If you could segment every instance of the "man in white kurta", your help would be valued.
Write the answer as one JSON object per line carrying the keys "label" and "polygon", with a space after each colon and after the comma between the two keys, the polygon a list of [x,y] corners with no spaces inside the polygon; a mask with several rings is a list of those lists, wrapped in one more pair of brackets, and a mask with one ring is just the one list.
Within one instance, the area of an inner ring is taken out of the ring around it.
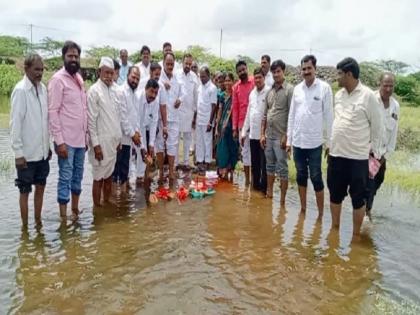
{"label": "man in white kurta", "polygon": [[[166,93],[164,85],[159,80],[161,73],[161,66],[157,63],[154,62],[150,64],[150,78],[158,82],[159,87],[155,101],[153,104],[158,106],[145,106],[145,116],[142,125],[143,130],[145,130],[146,134],[147,150],[150,157],[155,158],[155,146],[156,148],[158,130],[162,133],[162,137],[166,138],[167,132],[167,124],[166,101]],[[143,184],[146,169],[146,165],[142,158],[137,158],[137,183],[141,185]],[[161,174],[162,178],[163,174]]]}
{"label": "man in white kurta", "polygon": [[144,88],[139,93],[139,103],[142,114],[140,118],[140,123],[141,133],[143,136],[141,146],[142,153],[137,156],[137,175],[139,179],[143,180],[146,169],[146,164],[142,157],[146,154],[153,158],[154,156],[154,150],[159,114],[159,84],[157,80],[149,79]]}
{"label": "man in white kurta", "polygon": [[100,73],[100,79],[88,90],[88,127],[90,138],[89,160],[92,165],[93,184],[92,191],[93,199],[95,206],[100,206],[101,197],[103,188],[103,193],[104,201],[108,202],[111,192],[112,176],[117,156],[117,151],[120,146],[122,134],[120,124],[120,108],[121,106],[117,86],[113,84],[114,65],[112,59],[108,57],[102,57],[99,67]]}
{"label": "man in white kurta", "polygon": [[113,182],[121,185],[122,191],[125,191],[129,178],[129,172],[131,149],[133,147],[140,148],[141,135],[140,130],[140,117],[143,116],[142,108],[139,101],[140,91],[138,88],[140,77],[140,73],[138,68],[135,66],[129,69],[128,77],[123,85],[119,87],[121,111],[120,110],[122,136],[121,149],[118,153],[114,171],[113,174]]}
{"label": "man in white kurta", "polygon": [[[183,69],[177,73],[177,79],[182,85],[184,90],[185,96],[183,100],[183,103],[179,110],[180,118],[180,139],[182,138],[183,142],[183,148],[182,157],[178,164],[180,166],[189,169],[189,153],[192,142],[192,124],[197,105],[198,79],[195,73],[190,70],[193,62],[193,56],[187,53],[183,58]],[[178,153],[175,157],[178,163]],[[180,141],[178,141],[178,149],[179,145]]]}
{"label": "man in white kurta", "polygon": [[194,123],[196,126],[196,160],[201,168],[205,162],[207,167],[207,169],[212,159],[212,130],[214,119],[217,100],[217,87],[211,82],[209,69],[206,66],[200,69],[200,77],[201,83],[198,90],[198,97],[196,117],[195,116]]}
{"label": "man in white kurta", "polygon": [[173,71],[175,59],[173,53],[167,53],[164,58],[164,70],[161,74],[159,82],[164,86],[164,93],[166,94],[167,130],[167,136],[165,140],[162,127],[159,131],[156,146],[157,158],[160,171],[160,177],[163,173],[163,165],[165,150],[168,157],[170,183],[174,183],[175,179],[175,155],[177,154],[177,150],[179,137],[179,123],[180,125],[179,109],[182,105],[183,93],[183,88],[176,78]]}
{"label": "man in white kurta", "polygon": [[395,150],[396,146],[398,130],[398,121],[400,117],[400,106],[397,100],[393,96],[395,81],[395,76],[391,73],[385,73],[381,75],[380,82],[380,89],[374,93],[379,103],[382,115],[383,123],[383,132],[380,153],[380,167],[374,178],[369,178],[367,186],[367,192],[366,213],[369,218],[371,218],[371,211],[376,193],[381,186],[385,178],[386,166],[386,162]]}
{"label": "man in white kurta", "polygon": [[151,61],[150,63],[151,52],[149,47],[145,45],[141,47],[140,53],[141,61],[134,65],[139,68],[140,74],[140,78],[139,89],[143,89],[145,86],[150,77],[150,69]]}

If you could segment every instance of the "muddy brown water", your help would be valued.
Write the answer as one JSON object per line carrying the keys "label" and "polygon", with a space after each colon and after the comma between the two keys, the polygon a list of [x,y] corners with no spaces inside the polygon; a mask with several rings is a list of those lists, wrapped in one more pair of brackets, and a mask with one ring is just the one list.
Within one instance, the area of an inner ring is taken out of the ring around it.
{"label": "muddy brown water", "polygon": [[[236,176],[233,184],[218,184],[216,195],[202,200],[189,200],[181,205],[174,201],[162,203],[147,209],[141,190],[131,191],[128,197],[117,200],[117,205],[92,211],[90,195],[90,166],[86,164],[81,205],[83,212],[78,223],[60,224],[56,202],[57,163],[55,157],[51,163],[51,172],[46,191],[43,214],[43,228],[36,230],[31,212],[29,231],[21,232],[17,190],[14,186],[14,170],[4,171],[0,177],[0,314],[268,314],[420,314],[420,208],[418,202],[409,195],[387,186],[377,196],[372,223],[365,223],[363,241],[351,245],[351,211],[349,202],[345,203],[340,234],[330,230],[330,216],[327,210],[322,222],[316,222],[316,207],[311,193],[306,217],[299,215],[299,203],[296,187],[292,185],[284,208],[279,207],[279,195],[277,189],[273,200],[268,200],[246,188],[242,176]],[[10,156],[8,130],[0,129],[0,151],[3,157]]]}

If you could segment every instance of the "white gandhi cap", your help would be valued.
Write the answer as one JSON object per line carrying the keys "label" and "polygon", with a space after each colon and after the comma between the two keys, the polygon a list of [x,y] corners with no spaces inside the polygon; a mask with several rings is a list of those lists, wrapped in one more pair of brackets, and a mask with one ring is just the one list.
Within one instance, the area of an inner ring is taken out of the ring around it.
{"label": "white gandhi cap", "polygon": [[103,68],[101,67],[105,66],[109,68],[114,69],[114,64],[113,60],[109,57],[101,57],[99,65],[99,68]]}

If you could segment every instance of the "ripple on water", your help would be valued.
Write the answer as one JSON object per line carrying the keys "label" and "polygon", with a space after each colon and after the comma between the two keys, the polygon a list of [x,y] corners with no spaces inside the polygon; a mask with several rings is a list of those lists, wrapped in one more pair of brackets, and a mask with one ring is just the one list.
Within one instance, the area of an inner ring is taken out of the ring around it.
{"label": "ripple on water", "polygon": [[55,198],[56,164],[54,159],[51,163],[51,174],[45,195],[44,226],[37,231],[31,222],[28,233],[21,233],[16,190],[13,186],[13,174],[0,179],[0,209],[2,217],[0,224],[0,313],[125,313],[158,314],[369,314],[417,313],[419,303],[419,242],[420,213],[407,196],[384,190],[380,192],[375,203],[374,223],[365,225],[366,236],[361,243],[351,244],[351,212],[349,201],[344,202],[341,233],[330,232],[330,217],[327,211],[322,222],[317,222],[317,212],[312,190],[308,196],[308,208],[306,216],[299,215],[299,198],[295,188],[290,189],[285,207],[280,207],[278,186],[273,200],[264,199],[261,195],[246,188],[241,177],[234,185],[220,184],[215,197],[202,200],[190,200],[180,206],[176,202],[162,203],[153,208],[146,208],[141,192],[131,192],[126,199],[117,198],[118,206],[92,210],[90,195],[90,172],[87,166],[80,206],[84,211],[77,223],[60,224]]}

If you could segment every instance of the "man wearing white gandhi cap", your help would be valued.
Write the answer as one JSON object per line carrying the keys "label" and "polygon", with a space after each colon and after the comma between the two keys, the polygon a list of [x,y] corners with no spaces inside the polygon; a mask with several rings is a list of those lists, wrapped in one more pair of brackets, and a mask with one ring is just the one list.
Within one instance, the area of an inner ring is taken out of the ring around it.
{"label": "man wearing white gandhi cap", "polygon": [[120,100],[118,96],[118,91],[115,84],[113,84],[114,65],[112,59],[108,57],[102,57],[99,66],[99,78],[96,83],[92,85],[88,92],[88,127],[90,138],[89,160],[92,165],[93,181],[92,193],[94,205],[100,206],[102,191],[104,203],[108,201],[111,194],[112,180],[112,175],[116,160],[117,150],[119,150],[122,136],[120,124]]}

